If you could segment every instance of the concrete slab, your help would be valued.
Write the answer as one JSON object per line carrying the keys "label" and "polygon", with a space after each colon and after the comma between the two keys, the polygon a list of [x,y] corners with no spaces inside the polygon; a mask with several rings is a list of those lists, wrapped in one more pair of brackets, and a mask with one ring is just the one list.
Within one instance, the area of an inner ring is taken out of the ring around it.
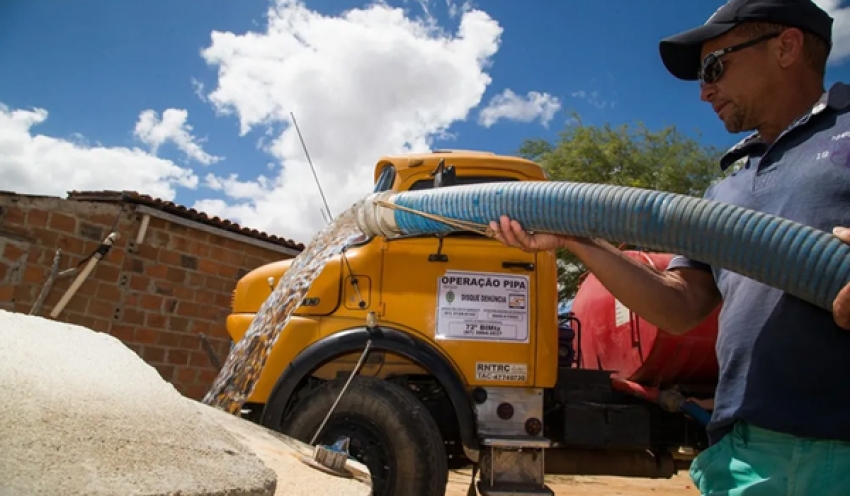
{"label": "concrete slab", "polygon": [[[324,482],[330,487],[341,480],[302,465],[299,471],[287,455],[276,458],[269,453],[290,449],[257,426],[183,397],[132,351],[114,337],[77,326],[0,310],[0,382],[4,396],[0,411],[0,494],[61,494],[65,495],[134,494],[229,495],[235,496],[289,494],[324,494],[355,495],[368,494],[368,486],[360,482],[356,492],[316,490]],[[293,482],[307,484],[303,493]]]}

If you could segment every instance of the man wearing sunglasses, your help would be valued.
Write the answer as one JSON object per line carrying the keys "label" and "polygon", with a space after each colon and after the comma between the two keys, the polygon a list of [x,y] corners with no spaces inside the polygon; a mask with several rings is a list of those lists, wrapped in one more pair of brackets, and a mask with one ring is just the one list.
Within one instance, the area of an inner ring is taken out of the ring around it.
{"label": "man wearing sunglasses", "polygon": [[[683,334],[701,322],[722,300],[723,304],[716,348],[720,370],[709,433],[712,445],[692,463],[691,475],[702,494],[745,495],[850,495],[850,285],[839,294],[832,312],[824,311],[787,294],[726,270],[680,256],[662,273],[622,255],[616,248],[601,240],[525,232],[518,223],[504,217],[491,225],[501,242],[530,251],[563,248],[571,250],[614,296],[638,314],[671,333]],[[731,0],[716,11],[704,25],[660,41],[662,63],[675,78],[699,83],[700,98],[708,103],[730,133],[753,132],[721,158],[720,167],[728,172],[725,178],[708,189],[705,197],[785,217],[830,232],[850,244],[850,236],[836,226],[850,226],[850,86],[838,83],[825,91],[824,72],[831,45],[833,20],[810,0]]]}

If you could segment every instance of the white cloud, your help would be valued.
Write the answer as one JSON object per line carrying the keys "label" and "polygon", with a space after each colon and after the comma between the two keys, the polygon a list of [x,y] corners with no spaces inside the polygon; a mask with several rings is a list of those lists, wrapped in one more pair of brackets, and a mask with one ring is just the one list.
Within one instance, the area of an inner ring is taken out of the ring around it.
{"label": "white cloud", "polygon": [[131,189],[170,200],[175,198],[175,187],[195,188],[199,180],[190,169],[182,168],[170,161],[162,159],[136,148],[93,146],[82,136],[75,132],[68,140],[32,133],[33,127],[46,121],[49,112],[39,108],[32,110],[12,110],[0,103],[0,176],[2,180],[2,189],[28,194],[63,195],[69,190]]}
{"label": "white cloud", "polygon": [[830,58],[830,63],[837,63],[846,59],[850,54],[850,6],[841,7],[841,0],[813,0],[817,5],[829,13],[834,19],[832,32],[833,34],[833,46]]}
{"label": "white cloud", "polygon": [[290,125],[290,112],[294,113],[335,216],[371,190],[374,162],[384,154],[427,150],[434,137],[443,135],[452,123],[466,119],[470,111],[478,105],[491,79],[485,70],[498,49],[502,28],[484,12],[471,9],[461,14],[457,33],[445,33],[427,20],[406,18],[403,10],[378,3],[333,17],[321,15],[292,0],[280,0],[268,10],[268,23],[261,31],[242,34],[213,31],[211,45],[201,53],[206,62],[218,69],[217,85],[206,97],[220,114],[237,116],[242,136],[259,127],[261,135],[267,126],[283,127],[283,132],[264,141],[263,147],[280,162],[268,177],[207,177],[206,184],[223,192],[226,200],[201,200],[194,207],[306,243],[323,224],[322,201],[294,127]]}
{"label": "white cloud", "polygon": [[151,153],[156,154],[160,146],[169,142],[173,144],[189,158],[202,164],[207,165],[220,161],[222,157],[216,157],[205,152],[199,144],[197,139],[192,135],[192,127],[187,123],[188,115],[187,110],[169,108],[164,111],[161,120],[154,110],[145,110],[141,112],[135,127],[134,134],[138,139],[150,147]]}
{"label": "white cloud", "polygon": [[546,93],[531,91],[524,97],[518,95],[509,89],[505,89],[502,93],[494,96],[486,107],[479,113],[479,123],[488,128],[501,119],[529,122],[539,119],[543,127],[548,127],[548,124],[561,107],[561,103],[558,98]]}
{"label": "white cloud", "polygon": [[614,108],[616,104],[615,100],[609,101],[601,99],[599,92],[595,90],[588,92],[583,90],[571,92],[571,97],[583,100],[590,105],[602,110],[607,107]]}

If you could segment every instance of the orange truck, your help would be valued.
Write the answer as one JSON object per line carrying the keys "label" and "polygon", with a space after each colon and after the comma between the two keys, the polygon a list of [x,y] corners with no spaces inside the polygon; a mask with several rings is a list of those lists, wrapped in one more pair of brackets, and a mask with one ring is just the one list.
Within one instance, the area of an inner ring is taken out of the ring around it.
{"label": "orange truck", "polygon": [[[526,253],[474,233],[458,232],[440,236],[362,237],[327,262],[278,339],[243,410],[243,417],[301,440],[329,446],[345,439],[350,455],[370,468],[375,495],[444,496],[448,468],[474,463],[477,490],[484,495],[550,495],[546,474],[599,474],[670,477],[706,446],[704,412],[684,400],[685,396],[710,397],[716,378],[716,362],[712,362],[717,314],[686,336],[670,336],[631,313],[589,275],[579,289],[572,312],[558,315],[558,262],[554,252]],[[533,161],[484,152],[447,150],[379,158],[374,170],[374,191],[407,191],[500,181],[546,181],[545,171]],[[284,260],[257,268],[237,281],[226,329],[237,342],[292,261]],[[630,251],[631,255],[663,269],[668,255]]]}

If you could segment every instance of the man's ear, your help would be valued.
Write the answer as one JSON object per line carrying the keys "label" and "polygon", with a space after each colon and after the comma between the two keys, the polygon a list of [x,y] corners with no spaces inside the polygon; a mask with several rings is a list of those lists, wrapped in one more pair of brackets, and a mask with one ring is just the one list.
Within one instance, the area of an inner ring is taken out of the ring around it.
{"label": "man's ear", "polygon": [[775,41],[775,48],[774,53],[778,63],[781,68],[786,69],[803,60],[804,54],[804,34],[800,29],[794,28],[788,28],[783,31]]}

